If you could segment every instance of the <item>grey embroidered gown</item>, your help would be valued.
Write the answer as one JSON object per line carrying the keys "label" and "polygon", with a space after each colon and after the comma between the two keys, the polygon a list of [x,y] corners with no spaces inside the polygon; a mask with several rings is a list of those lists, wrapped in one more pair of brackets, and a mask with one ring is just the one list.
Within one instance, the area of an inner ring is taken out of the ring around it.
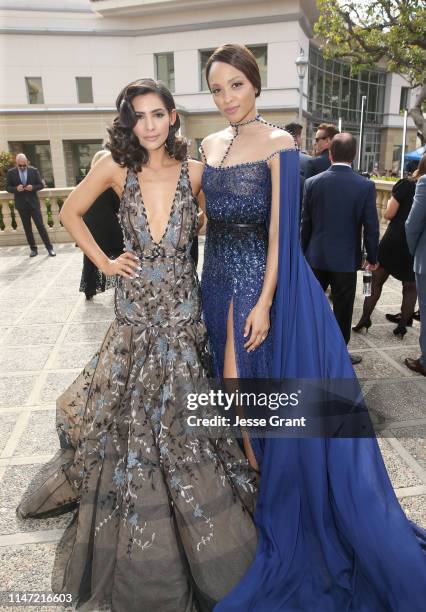
{"label": "grey embroidered gown", "polygon": [[201,320],[200,290],[194,265],[189,253],[197,221],[197,209],[189,181],[188,164],[184,160],[167,227],[159,244],[152,241],[137,174],[129,170],[119,212],[126,248],[138,254],[142,268],[136,280],[120,277],[115,297],[115,317],[97,354],[57,403],[57,424],[62,449],[45,469],[44,484],[21,502],[18,512],[22,517],[33,517],[65,510],[77,502],[73,523],[68,527],[58,549],[53,584],[54,590],[72,594],[76,604],[84,610],[104,608],[126,612],[190,612],[210,610],[240,579],[254,557],[256,534],[252,519],[255,479],[237,442],[228,434],[215,439],[187,426],[186,395],[202,389],[207,379],[204,361],[208,357],[205,327]]}

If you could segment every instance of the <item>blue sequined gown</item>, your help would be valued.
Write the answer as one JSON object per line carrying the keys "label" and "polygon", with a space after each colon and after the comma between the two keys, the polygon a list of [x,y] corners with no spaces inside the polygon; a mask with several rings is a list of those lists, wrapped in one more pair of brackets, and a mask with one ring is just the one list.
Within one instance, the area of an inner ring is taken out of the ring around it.
{"label": "blue sequined gown", "polygon": [[206,212],[208,220],[202,280],[203,310],[212,350],[214,375],[220,377],[223,373],[223,365],[226,336],[226,323],[231,301],[233,305],[233,318],[236,364],[239,378],[265,378],[271,375],[272,359],[272,334],[254,351],[248,354],[243,346],[247,339],[242,336],[246,319],[259,297],[262,287],[266,264],[268,237],[267,229],[271,202],[271,176],[268,164],[266,160],[258,162],[220,168],[206,165],[201,186],[206,196]]}
{"label": "blue sequined gown", "polygon": [[[251,440],[261,471],[261,477],[255,517],[258,534],[258,544],[255,559],[239,583],[215,608],[215,612],[423,612],[426,608],[426,532],[407,520],[399,504],[386,470],[377,442],[374,438],[275,438]],[[210,226],[207,232],[202,286],[204,315],[213,352],[216,376],[223,374],[223,353],[226,337],[226,317],[230,301],[234,300],[234,332],[238,374],[242,377],[270,375],[275,378],[353,379],[354,375],[345,343],[323,292],[301,252],[299,241],[299,160],[297,151],[282,151],[280,155],[280,211],[278,283],[271,318],[272,326],[267,340],[249,356],[243,351],[242,324],[255,303],[263,282],[267,247],[266,237],[260,229],[232,230],[228,224],[267,224],[271,199],[271,175],[266,161],[216,168],[206,165],[203,178],[207,214]]]}

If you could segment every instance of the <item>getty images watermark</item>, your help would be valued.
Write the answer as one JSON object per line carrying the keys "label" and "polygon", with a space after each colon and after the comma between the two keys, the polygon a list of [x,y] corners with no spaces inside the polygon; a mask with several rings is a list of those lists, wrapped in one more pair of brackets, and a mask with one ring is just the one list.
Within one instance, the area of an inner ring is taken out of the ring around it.
{"label": "getty images watermark", "polygon": [[[191,427],[232,427],[236,426],[245,427],[306,427],[306,418],[302,416],[292,418],[275,414],[264,414],[268,409],[273,412],[285,408],[297,408],[300,404],[301,390],[291,393],[280,393],[244,392],[237,389],[232,392],[227,392],[220,389],[211,389],[207,392],[199,393],[191,393],[187,395],[187,410],[192,411],[208,408],[216,409],[216,413],[205,416],[199,416],[193,413],[187,417],[187,424]],[[241,409],[260,409],[265,416],[249,417],[242,414]],[[227,415],[231,411],[232,417]]]}

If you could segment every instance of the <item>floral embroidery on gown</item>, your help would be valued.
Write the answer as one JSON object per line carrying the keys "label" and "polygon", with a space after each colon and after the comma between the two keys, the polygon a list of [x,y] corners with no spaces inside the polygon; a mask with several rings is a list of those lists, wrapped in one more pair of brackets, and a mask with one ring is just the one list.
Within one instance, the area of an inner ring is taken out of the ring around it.
{"label": "floral embroidery on gown", "polygon": [[119,278],[115,296],[115,317],[99,351],[57,403],[57,424],[62,449],[44,469],[46,478],[42,486],[23,500],[17,511],[24,518],[64,511],[77,502],[74,519],[67,529],[58,550],[53,583],[54,590],[72,594],[80,609],[106,609],[130,611],[191,612],[209,610],[238,582],[253,559],[256,545],[256,533],[252,518],[256,480],[238,444],[230,433],[214,439],[187,425],[187,394],[204,389],[207,379],[208,354],[206,332],[201,319],[200,290],[195,268],[189,253],[197,222],[197,208],[189,180],[188,163],[184,160],[167,226],[159,244],[152,240],[137,174],[129,169],[119,212],[126,248],[140,256],[141,268],[136,279]]}

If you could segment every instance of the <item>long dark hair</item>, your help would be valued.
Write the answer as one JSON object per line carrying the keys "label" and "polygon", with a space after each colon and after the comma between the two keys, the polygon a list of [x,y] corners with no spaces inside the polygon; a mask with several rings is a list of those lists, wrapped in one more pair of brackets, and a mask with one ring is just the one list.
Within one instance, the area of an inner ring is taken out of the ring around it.
{"label": "long dark hair", "polygon": [[208,60],[206,66],[206,79],[209,84],[209,75],[213,62],[222,62],[230,65],[242,72],[257,91],[256,98],[261,94],[261,78],[259,68],[254,54],[246,47],[240,44],[225,44],[215,50]]}
{"label": "long dark hair", "polygon": [[[138,120],[132,104],[133,97],[154,93],[160,97],[169,113],[175,109],[175,104],[172,94],[163,82],[148,78],[143,78],[135,81],[126,86],[120,93],[117,99],[116,104],[118,115],[113,122],[112,128],[108,129],[110,140],[105,146],[110,150],[114,161],[122,167],[127,167],[137,172],[141,171],[143,165],[149,161],[149,153],[140,143],[133,130]],[[185,139],[175,134],[180,129],[180,119],[177,113],[175,123],[170,128],[165,147],[170,156],[178,160],[183,160],[187,154],[187,143]]]}

